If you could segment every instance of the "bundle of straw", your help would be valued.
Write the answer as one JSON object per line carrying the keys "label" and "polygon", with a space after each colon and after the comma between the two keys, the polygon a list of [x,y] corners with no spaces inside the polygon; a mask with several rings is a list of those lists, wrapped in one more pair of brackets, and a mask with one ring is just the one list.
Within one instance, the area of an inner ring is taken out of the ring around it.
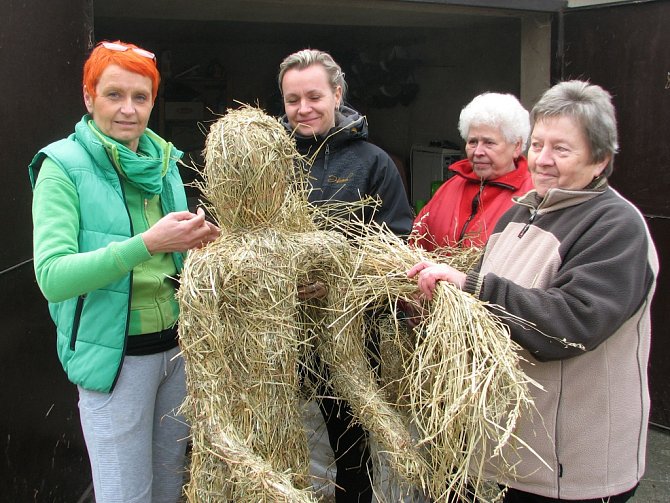
{"label": "bundle of straw", "polygon": [[[492,502],[498,495],[497,488],[484,480],[482,466],[504,444],[512,440],[516,417],[530,404],[527,379],[519,369],[517,352],[507,329],[484,304],[462,292],[443,285],[430,305],[419,305],[415,295],[416,285],[404,272],[420,260],[441,258],[410,247],[383,227],[357,220],[362,204],[369,210],[370,201],[361,201],[358,207],[330,205],[326,211],[308,205],[305,173],[296,167],[301,161],[282,125],[256,108],[246,107],[228,113],[213,125],[207,139],[202,190],[223,232],[217,241],[188,255],[178,296],[181,308],[180,335],[186,364],[189,396],[183,408],[193,427],[191,475],[186,494],[190,501],[314,501],[309,487],[307,443],[300,419],[300,395],[314,393],[309,383],[327,374],[313,363],[329,365],[330,384],[338,396],[348,401],[357,420],[373,435],[394,474],[406,485],[418,487],[436,501],[445,501],[452,495]],[[319,279],[328,287],[327,297],[302,303],[297,294],[299,285]],[[427,313],[417,330],[408,330],[397,307],[403,302]],[[474,258],[454,249],[445,260],[458,266]],[[370,338],[379,339],[380,354],[372,357],[366,349]],[[369,312],[384,313],[370,323]]]}
{"label": "bundle of straw", "polygon": [[[508,327],[492,314],[491,307],[454,287],[441,283],[430,305],[418,306],[415,284],[406,278],[405,271],[421,260],[442,261],[467,271],[479,258],[479,250],[441,250],[440,255],[430,254],[410,247],[392,234],[369,225],[350,234],[358,236],[353,243],[358,252],[358,264],[349,281],[343,302],[350,314],[384,307],[389,315],[381,339],[384,349],[381,353],[382,384],[395,409],[408,418],[411,428],[396,428],[396,432],[416,431],[413,453],[420,449],[422,460],[412,466],[412,456],[393,446],[392,436],[379,430],[384,415],[378,412],[369,417],[365,393],[345,377],[352,372],[349,353],[342,349],[350,339],[345,326],[350,318],[346,315],[332,325],[334,337],[340,339],[328,362],[333,369],[336,389],[352,403],[355,412],[365,427],[374,432],[394,470],[402,479],[420,487],[436,501],[447,501],[455,495],[463,501],[493,501],[503,495],[497,485],[486,480],[484,466],[506,443],[514,440],[513,432],[518,416],[533,407],[527,385],[534,385],[519,368],[518,346],[510,339]],[[419,310],[427,310],[422,322],[413,332],[398,320],[400,301]],[[513,472],[513,468],[498,458],[503,471]],[[361,331],[359,323],[352,332]]]}

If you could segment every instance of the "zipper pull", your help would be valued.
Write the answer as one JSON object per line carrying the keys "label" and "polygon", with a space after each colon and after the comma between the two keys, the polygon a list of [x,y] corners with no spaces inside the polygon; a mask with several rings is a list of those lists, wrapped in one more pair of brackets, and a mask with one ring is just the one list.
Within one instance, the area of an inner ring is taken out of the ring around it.
{"label": "zipper pull", "polygon": [[467,219],[462,227],[461,231],[459,235],[458,240],[459,245],[463,245],[466,232],[467,228],[471,222],[474,218],[478,210],[480,203],[481,189],[473,198],[471,204],[471,213]]}
{"label": "zipper pull", "polygon": [[522,230],[518,233],[518,238],[522,238],[525,234],[533,222],[536,217],[538,209],[535,209],[532,213],[527,223]]}

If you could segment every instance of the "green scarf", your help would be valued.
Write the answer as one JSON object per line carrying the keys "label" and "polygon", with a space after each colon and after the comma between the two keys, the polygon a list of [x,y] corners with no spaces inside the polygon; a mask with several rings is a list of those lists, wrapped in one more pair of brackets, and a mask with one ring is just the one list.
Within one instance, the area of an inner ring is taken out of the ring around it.
{"label": "green scarf", "polygon": [[117,170],[129,183],[150,194],[161,194],[163,186],[163,178],[168,169],[173,145],[165,141],[149,129],[140,137],[137,152],[133,151],[100,131],[92,120],[88,120],[88,126],[102,142],[109,154],[113,164]]}

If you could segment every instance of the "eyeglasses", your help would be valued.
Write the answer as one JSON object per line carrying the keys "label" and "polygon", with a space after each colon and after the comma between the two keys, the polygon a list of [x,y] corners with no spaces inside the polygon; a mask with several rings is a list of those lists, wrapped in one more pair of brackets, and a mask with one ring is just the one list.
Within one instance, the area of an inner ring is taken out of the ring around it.
{"label": "eyeglasses", "polygon": [[151,59],[155,62],[156,58],[155,54],[149,51],[136,47],[131,47],[123,45],[118,43],[108,42],[101,42],[100,45],[105,48],[111,50],[120,52],[124,52],[130,50],[143,57]]}

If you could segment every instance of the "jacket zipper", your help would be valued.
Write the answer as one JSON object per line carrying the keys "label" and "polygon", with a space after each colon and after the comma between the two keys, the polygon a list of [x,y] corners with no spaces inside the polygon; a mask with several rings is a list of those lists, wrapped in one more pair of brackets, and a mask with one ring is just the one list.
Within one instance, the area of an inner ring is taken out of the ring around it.
{"label": "jacket zipper", "polygon": [[[132,270],[130,273],[128,294],[126,326],[125,328],[123,349],[117,372],[109,391],[111,393],[114,389],[120,375],[125,358],[128,339],[128,335],[130,319],[133,274]],[[121,178],[118,174],[120,187],[125,208],[126,208],[127,214],[129,220],[130,236],[134,236],[134,230],[130,213],[126,200],[125,192]],[[145,198],[145,206],[147,202]]]}
{"label": "jacket zipper", "polygon": [[328,167],[328,163],[330,150],[329,144],[326,144],[325,152],[324,157],[324,172],[327,171]]}
{"label": "jacket zipper", "polygon": [[75,347],[79,328],[81,319],[81,314],[83,309],[83,305],[86,295],[82,295],[78,297],[74,315],[72,330],[70,336],[70,344],[69,346],[71,351],[75,351]]}
{"label": "jacket zipper", "polygon": [[321,189],[321,194],[323,194],[324,188],[328,179],[328,173],[327,175],[330,149],[329,145],[327,142],[325,145],[323,167],[321,175],[320,185]]}
{"label": "jacket zipper", "polygon": [[458,242],[461,246],[468,226],[474,218],[478,210],[479,205],[480,201],[480,196],[481,192],[477,192],[477,194],[473,197],[471,205],[471,213],[465,222],[463,226],[459,235]]}
{"label": "jacket zipper", "polygon": [[461,231],[458,238],[458,245],[462,247],[464,237],[466,233],[467,228],[471,222],[474,218],[478,210],[480,204],[482,192],[483,192],[486,181],[481,181],[479,191],[476,193],[471,202],[471,212],[469,216],[462,227]]}
{"label": "jacket zipper", "polygon": [[528,221],[521,231],[519,232],[518,237],[518,238],[522,238],[525,234],[534,221],[537,215],[538,209],[534,209]]}

